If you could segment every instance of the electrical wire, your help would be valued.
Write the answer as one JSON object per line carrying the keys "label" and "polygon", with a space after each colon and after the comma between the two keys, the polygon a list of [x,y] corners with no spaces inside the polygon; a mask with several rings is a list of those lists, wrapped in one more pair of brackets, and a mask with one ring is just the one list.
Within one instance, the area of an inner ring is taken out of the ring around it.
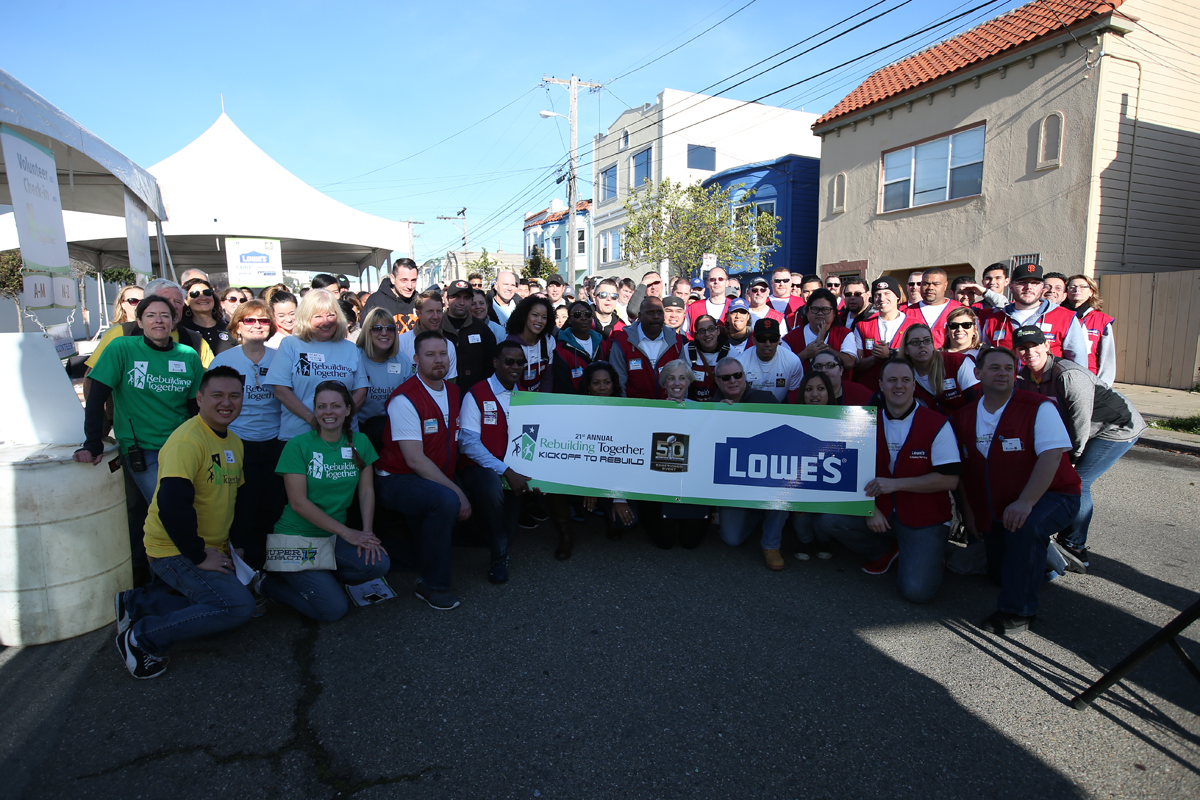
{"label": "electrical wire", "polygon": [[691,43],[695,41],[741,12],[758,1],[756,0],[748,0],[750,1],[705,30],[674,48],[646,63],[633,69],[631,69],[611,79],[608,83],[610,84],[639,71],[676,52]]}

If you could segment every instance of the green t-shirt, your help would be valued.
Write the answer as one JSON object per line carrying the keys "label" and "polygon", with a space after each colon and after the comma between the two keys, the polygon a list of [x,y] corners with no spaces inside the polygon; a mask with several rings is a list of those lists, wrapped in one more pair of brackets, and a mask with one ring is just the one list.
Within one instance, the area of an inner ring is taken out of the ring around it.
{"label": "green t-shirt", "polygon": [[[313,430],[294,437],[287,442],[276,468],[278,474],[306,474],[307,499],[334,520],[344,523],[358,483],[360,471],[353,461],[350,447],[344,434],[337,442],[330,443],[323,440],[318,431]],[[334,535],[319,529],[287,505],[273,532],[280,534],[325,537]],[[360,434],[354,437],[354,448],[367,466],[377,461],[377,455],[367,437]]]}
{"label": "green t-shirt", "polygon": [[112,388],[115,409],[113,422],[115,434],[123,453],[133,444],[135,434],[139,445],[146,450],[160,450],[174,430],[188,418],[187,401],[195,396],[204,371],[199,355],[190,347],[173,342],[170,351],[162,351],[149,346],[144,337],[123,336],[112,341],[104,351],[90,375],[92,379]]}

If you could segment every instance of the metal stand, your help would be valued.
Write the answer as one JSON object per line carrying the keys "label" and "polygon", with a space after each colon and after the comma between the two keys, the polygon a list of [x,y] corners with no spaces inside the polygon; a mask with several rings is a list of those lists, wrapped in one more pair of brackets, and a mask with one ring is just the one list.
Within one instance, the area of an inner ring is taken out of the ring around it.
{"label": "metal stand", "polygon": [[1200,683],[1200,670],[1191,660],[1176,641],[1176,637],[1200,617],[1200,601],[1197,601],[1130,654],[1115,667],[1083,692],[1072,700],[1072,706],[1079,710],[1084,710],[1101,694],[1124,678],[1164,644],[1169,645],[1196,680]]}

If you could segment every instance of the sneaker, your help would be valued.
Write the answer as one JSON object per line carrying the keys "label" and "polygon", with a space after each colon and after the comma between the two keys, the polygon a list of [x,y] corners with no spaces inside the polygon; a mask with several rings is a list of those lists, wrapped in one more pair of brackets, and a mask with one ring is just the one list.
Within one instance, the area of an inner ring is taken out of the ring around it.
{"label": "sneaker", "polygon": [[997,611],[979,624],[980,628],[999,636],[1005,636],[1028,630],[1037,616],[1023,616]]}
{"label": "sneaker", "polygon": [[827,560],[832,558],[833,554],[832,545],[832,541],[825,542],[816,542],[816,554],[818,559]]}
{"label": "sneaker", "polygon": [[1075,549],[1057,540],[1053,540],[1053,545],[1060,553],[1067,564],[1067,570],[1079,574],[1087,574],[1087,570],[1090,565],[1087,554],[1086,548]]}
{"label": "sneaker", "polygon": [[883,556],[874,560],[864,563],[862,567],[862,571],[871,575],[882,575],[887,573],[898,557],[899,552],[898,546],[894,546],[891,550]]}
{"label": "sneaker", "polygon": [[536,520],[538,523],[543,522],[549,519],[549,515],[541,502],[533,501],[529,503],[529,507],[527,512],[532,519]]}
{"label": "sneaker", "polygon": [[518,520],[518,524],[520,528],[529,530],[536,529],[540,522],[529,512],[522,511]]}
{"label": "sneaker", "polygon": [[502,584],[507,582],[509,578],[507,567],[508,560],[506,557],[504,560],[495,562],[491,564],[487,573],[487,577],[488,581],[494,584]]}
{"label": "sneaker", "polygon": [[769,549],[763,548],[764,557],[767,568],[773,571],[784,570],[785,563],[779,549]]}
{"label": "sneaker", "polygon": [[141,649],[134,641],[132,631],[128,630],[116,636],[116,645],[129,672],[135,679],[148,679],[155,678],[167,670],[168,658],[155,656]]}
{"label": "sneaker", "polygon": [[124,634],[132,624],[132,619],[125,600],[125,592],[121,591],[116,593],[114,600],[118,634]]}
{"label": "sneaker", "polygon": [[262,586],[269,574],[264,570],[260,570],[255,572],[250,582],[249,587],[253,594],[258,597],[263,597]]}
{"label": "sneaker", "polygon": [[437,610],[451,610],[460,606],[460,600],[448,591],[436,591],[428,588],[422,582],[418,581],[415,588],[415,596],[420,599],[424,600],[429,606]]}
{"label": "sneaker", "polygon": [[587,517],[582,509],[572,505],[570,507],[570,516],[571,520],[578,523],[582,523],[587,521]]}
{"label": "sneaker", "polygon": [[811,551],[812,547],[811,543],[800,543],[798,550],[794,554],[795,558],[802,561],[806,561],[810,560],[812,555]]}

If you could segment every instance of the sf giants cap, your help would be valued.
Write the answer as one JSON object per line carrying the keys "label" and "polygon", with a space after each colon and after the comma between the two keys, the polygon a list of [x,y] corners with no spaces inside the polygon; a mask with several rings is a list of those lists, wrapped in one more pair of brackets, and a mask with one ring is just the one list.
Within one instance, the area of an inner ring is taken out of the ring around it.
{"label": "sf giants cap", "polygon": [[1043,332],[1037,325],[1027,325],[1016,329],[1013,333],[1013,346],[1016,347],[1029,344],[1036,345],[1045,343],[1045,337]]}
{"label": "sf giants cap", "polygon": [[1039,264],[1027,263],[1017,265],[1013,270],[1011,280],[1015,282],[1020,280],[1033,279],[1043,281],[1043,270]]}
{"label": "sf giants cap", "polygon": [[781,336],[779,323],[776,319],[764,318],[757,321],[754,326],[753,331],[755,337],[779,338]]}

